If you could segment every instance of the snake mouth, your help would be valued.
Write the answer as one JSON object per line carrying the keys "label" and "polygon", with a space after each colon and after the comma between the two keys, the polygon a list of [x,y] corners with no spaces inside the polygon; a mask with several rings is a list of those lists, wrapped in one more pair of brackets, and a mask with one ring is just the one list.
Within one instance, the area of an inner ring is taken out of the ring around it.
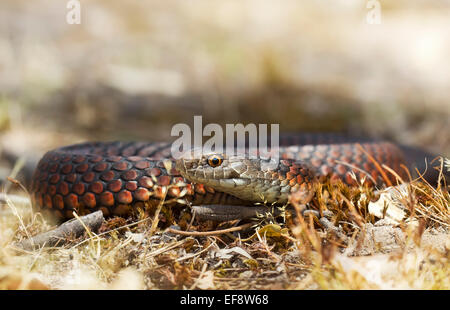
{"label": "snake mouth", "polygon": [[193,182],[202,184],[208,186],[212,187],[217,190],[227,191],[233,189],[238,189],[246,187],[251,183],[251,179],[235,178],[216,178],[218,179],[211,178],[211,179],[195,176],[191,176],[187,175],[186,178]]}
{"label": "snake mouth", "polygon": [[245,186],[249,185],[251,181],[250,179],[235,178],[231,178],[229,179],[219,179],[219,183],[221,187],[228,188],[233,188]]}

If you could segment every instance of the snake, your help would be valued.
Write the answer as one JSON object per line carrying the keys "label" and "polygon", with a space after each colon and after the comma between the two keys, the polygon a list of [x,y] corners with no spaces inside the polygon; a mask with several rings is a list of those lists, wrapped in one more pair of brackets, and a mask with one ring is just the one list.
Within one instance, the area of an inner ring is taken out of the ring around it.
{"label": "snake", "polygon": [[[206,153],[197,158],[185,157],[174,159],[171,154],[171,142],[87,142],[62,147],[47,152],[38,163],[32,178],[31,189],[32,204],[35,209],[48,213],[62,221],[73,218],[74,211],[81,216],[101,209],[105,217],[130,215],[137,207],[156,206],[162,199],[174,204],[208,205],[247,206],[260,202],[287,203],[289,195],[303,186],[323,177],[341,181],[352,186],[357,185],[360,179],[370,186],[384,186],[389,183],[393,184],[400,179],[408,180],[411,176],[407,173],[422,165],[433,157],[426,152],[387,141],[355,138],[334,134],[290,134],[280,137],[279,146],[280,159],[276,165],[264,165],[265,157],[244,158],[223,153]],[[389,167],[389,171],[383,173],[383,167]],[[432,174],[429,179],[436,178]]]}

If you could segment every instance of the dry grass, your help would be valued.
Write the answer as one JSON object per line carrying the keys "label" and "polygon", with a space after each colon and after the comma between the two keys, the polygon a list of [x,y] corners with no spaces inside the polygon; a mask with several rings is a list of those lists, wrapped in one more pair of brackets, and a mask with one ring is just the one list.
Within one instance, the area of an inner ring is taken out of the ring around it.
{"label": "dry grass", "polygon": [[[378,194],[363,186],[350,188],[342,184],[333,186],[327,183],[316,188],[314,199],[301,193],[291,198],[298,216],[273,217],[270,213],[255,220],[253,228],[243,231],[227,232],[219,235],[183,236],[161,227],[175,225],[195,231],[209,231],[238,226],[235,222],[219,224],[193,221],[189,213],[183,213],[177,218],[165,215],[171,214],[166,205],[160,204],[150,218],[143,214],[133,219],[114,218],[107,220],[97,234],[90,232],[60,248],[45,248],[32,252],[21,251],[13,247],[13,243],[51,228],[54,224],[33,211],[29,203],[12,195],[0,208],[0,289],[70,289],[74,288],[95,289],[127,288],[138,289],[387,289],[398,288],[421,289],[450,289],[450,281],[448,228],[450,223],[448,187],[434,188],[419,181],[412,181],[408,188],[409,192],[402,197],[407,216],[398,226],[377,226],[375,217],[368,212],[369,197],[373,199]],[[328,223],[320,216],[301,216],[300,211],[306,201],[309,208],[328,215]],[[380,238],[380,230],[390,236],[395,235],[402,239],[392,243],[390,238]]]}

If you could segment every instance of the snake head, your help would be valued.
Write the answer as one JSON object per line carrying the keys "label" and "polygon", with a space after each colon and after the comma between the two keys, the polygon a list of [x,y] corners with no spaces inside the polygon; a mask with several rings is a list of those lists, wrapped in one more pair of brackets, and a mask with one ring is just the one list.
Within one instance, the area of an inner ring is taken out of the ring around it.
{"label": "snake head", "polygon": [[286,160],[276,161],[270,159],[258,157],[251,157],[246,153],[234,155],[228,155],[225,153],[199,153],[194,156],[195,152],[187,152],[176,161],[176,168],[182,176],[193,182],[203,184],[211,187],[218,191],[221,191],[233,195],[241,199],[258,202],[286,202],[289,194],[295,187],[299,183],[306,182],[312,178],[311,172],[302,162]]}
{"label": "snake head", "polygon": [[234,181],[241,183],[243,181],[236,181],[244,179],[245,171],[251,166],[243,156],[229,156],[224,153],[216,153],[212,152],[199,154],[194,151],[184,153],[181,158],[176,161],[176,168],[180,173],[183,176],[193,182],[200,183],[214,187],[219,186],[230,187],[235,185]]}

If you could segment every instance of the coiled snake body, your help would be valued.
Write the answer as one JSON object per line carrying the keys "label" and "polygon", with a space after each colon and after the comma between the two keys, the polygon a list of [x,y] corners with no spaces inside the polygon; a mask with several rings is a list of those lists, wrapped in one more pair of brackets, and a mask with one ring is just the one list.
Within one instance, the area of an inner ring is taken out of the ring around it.
{"label": "coiled snake body", "polygon": [[[33,204],[37,209],[49,211],[61,220],[73,217],[73,210],[82,215],[101,209],[105,216],[129,214],[137,205],[146,203],[157,204],[163,197],[176,203],[179,198],[189,200],[193,205],[212,204],[237,205],[250,204],[261,199],[278,202],[285,202],[289,193],[318,176],[329,175],[333,178],[338,178],[351,185],[355,183],[351,171],[360,179],[365,177],[369,184],[380,185],[386,180],[381,177],[379,165],[386,165],[404,179],[409,179],[403,165],[410,168],[424,160],[425,153],[405,149],[388,142],[353,139],[341,136],[308,134],[280,137],[280,153],[282,159],[277,167],[269,171],[263,171],[257,159],[250,161],[238,161],[234,158],[221,157],[220,165],[216,167],[208,166],[208,156],[192,160],[182,160],[174,161],[170,153],[171,143],[126,142],[88,143],[73,145],[48,152],[40,161],[33,176],[32,189]],[[395,183],[395,177],[388,172],[389,179]],[[162,188],[172,184],[166,194]]]}

